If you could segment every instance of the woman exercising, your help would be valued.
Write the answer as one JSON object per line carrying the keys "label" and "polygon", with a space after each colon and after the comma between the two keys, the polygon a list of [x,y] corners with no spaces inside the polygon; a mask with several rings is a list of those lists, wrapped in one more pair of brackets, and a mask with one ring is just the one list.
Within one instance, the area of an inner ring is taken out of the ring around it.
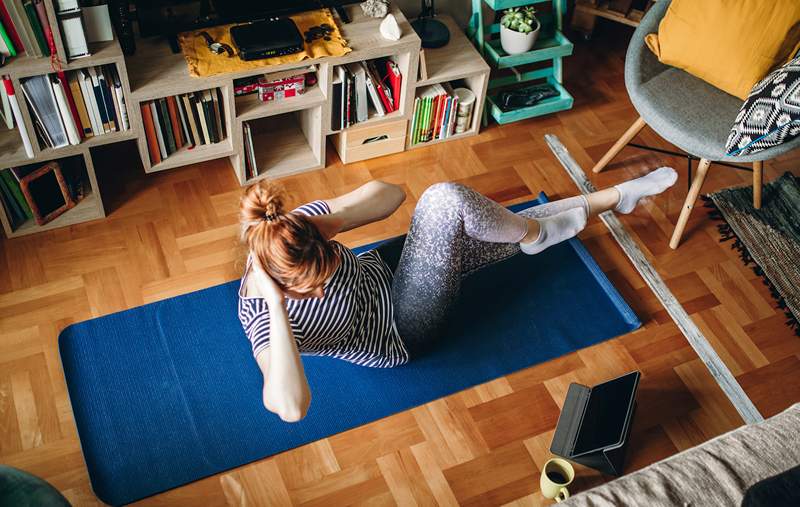
{"label": "woman exercising", "polygon": [[515,214],[464,185],[443,182],[429,187],[419,199],[399,260],[393,270],[375,249],[358,255],[332,239],[336,234],[389,217],[406,198],[401,187],[376,180],[338,198],[311,202],[287,213],[283,208],[283,194],[277,185],[263,180],[246,188],[240,206],[243,238],[250,250],[239,291],[239,317],[264,378],[263,401],[266,408],[291,423],[304,417],[312,399],[299,353],[328,356],[371,367],[396,367],[420,355],[439,334],[458,295],[462,276],[521,252],[532,255],[580,233],[589,218],[610,209],[629,214],[642,197],[659,194],[676,182],[676,171],[665,167],[633,180],[584,196],[573,197],[533,207]]}

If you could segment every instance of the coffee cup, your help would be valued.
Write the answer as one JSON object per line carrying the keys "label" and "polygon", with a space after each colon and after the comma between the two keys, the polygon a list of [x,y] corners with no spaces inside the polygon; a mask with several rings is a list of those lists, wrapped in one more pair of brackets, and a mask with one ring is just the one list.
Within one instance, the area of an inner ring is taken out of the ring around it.
{"label": "coffee cup", "polygon": [[569,498],[569,492],[566,487],[573,481],[575,473],[571,464],[566,460],[559,458],[552,458],[546,462],[542,470],[540,482],[540,488],[542,493],[546,498],[553,499],[557,502],[561,502]]}

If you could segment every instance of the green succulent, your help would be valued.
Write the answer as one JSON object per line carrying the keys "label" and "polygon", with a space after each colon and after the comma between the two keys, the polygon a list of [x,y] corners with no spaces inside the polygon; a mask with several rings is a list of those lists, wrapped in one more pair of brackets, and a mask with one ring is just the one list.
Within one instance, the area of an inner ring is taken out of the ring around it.
{"label": "green succulent", "polygon": [[536,9],[532,6],[520,7],[510,8],[504,11],[500,23],[507,28],[514,31],[525,34],[532,32],[538,25],[538,21],[535,16]]}

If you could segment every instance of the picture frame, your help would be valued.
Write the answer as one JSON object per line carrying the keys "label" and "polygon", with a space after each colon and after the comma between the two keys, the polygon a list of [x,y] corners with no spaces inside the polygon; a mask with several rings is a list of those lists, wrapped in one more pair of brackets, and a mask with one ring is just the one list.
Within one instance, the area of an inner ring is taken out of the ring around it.
{"label": "picture frame", "polygon": [[53,220],[77,204],[70,193],[58,162],[51,161],[23,177],[20,181],[20,187],[23,194],[30,207],[36,223],[41,226]]}

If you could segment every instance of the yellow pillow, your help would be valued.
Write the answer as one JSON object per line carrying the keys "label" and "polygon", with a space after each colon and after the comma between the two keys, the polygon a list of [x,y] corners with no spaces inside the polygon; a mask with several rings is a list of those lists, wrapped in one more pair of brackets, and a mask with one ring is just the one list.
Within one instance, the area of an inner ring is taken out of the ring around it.
{"label": "yellow pillow", "polygon": [[787,62],[800,48],[800,0],[673,0],[659,26],[658,34],[648,34],[644,41],[662,63],[680,68],[693,75],[734,96],[745,99],[754,85],[774,68]]}

